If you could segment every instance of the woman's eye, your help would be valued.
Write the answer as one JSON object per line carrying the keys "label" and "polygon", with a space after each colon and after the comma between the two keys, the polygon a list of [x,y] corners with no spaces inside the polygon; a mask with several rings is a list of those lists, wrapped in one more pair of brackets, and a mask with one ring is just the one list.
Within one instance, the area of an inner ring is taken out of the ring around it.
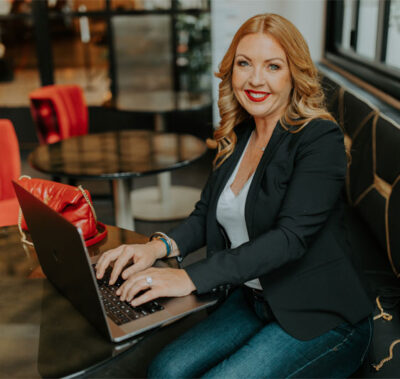
{"label": "woman's eye", "polygon": [[245,67],[249,65],[247,61],[241,60],[240,59],[237,63],[238,66]]}
{"label": "woman's eye", "polygon": [[280,67],[276,64],[270,64],[269,66],[270,70],[275,71],[279,69]]}

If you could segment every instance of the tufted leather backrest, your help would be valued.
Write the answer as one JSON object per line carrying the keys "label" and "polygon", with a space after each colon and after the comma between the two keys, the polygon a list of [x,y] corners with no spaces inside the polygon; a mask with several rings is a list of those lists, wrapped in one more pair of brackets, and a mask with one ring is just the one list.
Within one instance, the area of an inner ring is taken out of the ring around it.
{"label": "tufted leather backrest", "polygon": [[346,190],[349,202],[358,212],[366,222],[382,247],[396,276],[400,278],[400,125],[380,113],[379,109],[352,91],[339,85],[328,77],[323,77],[322,84],[326,97],[327,106],[344,130],[346,147],[351,154],[351,161],[349,165],[346,182]]}

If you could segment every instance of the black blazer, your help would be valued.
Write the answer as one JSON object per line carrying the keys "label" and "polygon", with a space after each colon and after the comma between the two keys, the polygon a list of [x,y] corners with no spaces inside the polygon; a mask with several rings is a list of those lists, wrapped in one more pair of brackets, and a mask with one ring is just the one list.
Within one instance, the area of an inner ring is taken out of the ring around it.
{"label": "black blazer", "polygon": [[348,245],[343,224],[343,204],[342,193],[347,164],[342,131],[335,122],[318,119],[311,122],[299,133],[289,133],[278,123],[256,170],[248,194],[245,206],[245,218],[250,241],[230,250],[222,229],[216,220],[216,205],[221,192],[232,173],[255,126],[253,120],[248,120],[234,128],[238,136],[238,142],[233,154],[216,170],[212,171],[200,199],[191,215],[169,234],[178,244],[182,257],[207,244],[207,258],[186,267],[186,271],[196,286],[199,294],[210,291],[221,285],[231,286],[241,284],[251,279],[259,278],[263,289],[265,299],[269,304],[279,324],[291,335],[302,340],[314,338],[344,322],[356,323],[370,314],[373,306],[346,252]]}

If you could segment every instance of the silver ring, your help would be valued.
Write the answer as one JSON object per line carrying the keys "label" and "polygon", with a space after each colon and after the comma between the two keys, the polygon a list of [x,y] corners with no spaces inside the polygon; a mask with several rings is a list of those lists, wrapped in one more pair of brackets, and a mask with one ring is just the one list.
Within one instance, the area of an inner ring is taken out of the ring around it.
{"label": "silver ring", "polygon": [[153,283],[152,277],[148,276],[146,278],[146,283],[150,285]]}

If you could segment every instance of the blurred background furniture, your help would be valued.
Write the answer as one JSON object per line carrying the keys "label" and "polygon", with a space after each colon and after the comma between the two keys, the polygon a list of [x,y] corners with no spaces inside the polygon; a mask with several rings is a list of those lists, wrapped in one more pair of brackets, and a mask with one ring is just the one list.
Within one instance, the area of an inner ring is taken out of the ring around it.
{"label": "blurred background furniture", "polygon": [[12,124],[8,119],[0,119],[0,153],[1,157],[0,162],[0,226],[17,224],[19,207],[17,199],[11,181],[19,178],[21,171],[20,152],[17,137]]}
{"label": "blurred background furniture", "polygon": [[74,136],[83,135],[88,133],[88,112],[82,89],[77,85],[50,85],[41,87],[30,93],[29,97],[30,99],[32,116],[35,123],[39,141],[43,144],[54,143],[66,138]]}
{"label": "blurred background furniture", "polygon": [[[30,165],[39,171],[52,175],[77,180],[113,180],[113,186],[115,223],[121,228],[134,229],[133,215],[136,204],[132,204],[130,193],[132,178],[156,174],[169,171],[188,166],[203,156],[207,150],[206,144],[200,139],[191,135],[168,133],[160,133],[143,130],[126,130],[126,131],[91,134],[69,138],[55,143],[38,146],[28,157]],[[165,203],[166,211],[170,211],[170,207],[174,205],[167,199]],[[188,198],[179,198],[178,206],[187,202]],[[193,202],[185,206],[193,209]]]}
{"label": "blurred background furniture", "polygon": [[[179,117],[181,113],[191,114],[192,119],[196,119],[196,114],[202,113],[211,108],[210,81],[210,22],[208,13],[199,13],[196,17],[182,13],[176,14],[180,6],[177,1],[171,1],[171,14],[153,15],[145,14],[134,19],[126,15],[112,17],[115,45],[115,66],[116,70],[115,83],[116,90],[109,104],[120,111],[147,113],[154,115],[154,130],[160,132],[173,131],[201,135],[192,121],[186,124],[181,123],[181,130],[178,130],[176,121],[168,123],[168,118],[172,115]],[[170,172],[157,175],[157,185],[133,190],[132,195],[135,205],[135,218],[148,221],[164,221],[181,219],[189,215],[195,203],[200,197],[199,189],[187,186],[172,185]],[[132,46],[131,35],[142,36],[146,39],[146,43],[140,43],[136,46]],[[151,22],[157,22],[159,26],[155,28],[151,26]],[[208,125],[201,125],[201,129],[205,130]]]}
{"label": "blurred background furniture", "polygon": [[[389,115],[390,111],[385,104],[381,104],[371,97],[367,98],[359,88],[345,80],[338,74],[321,65],[319,68],[323,75],[323,85],[327,98],[328,107],[339,122],[345,133],[345,144],[351,156],[346,185],[348,204],[346,219],[348,239],[352,247],[353,260],[360,268],[376,302],[373,340],[367,358],[360,370],[355,373],[353,377],[372,378],[390,378],[398,377],[400,370],[400,199],[400,125],[390,118],[381,114],[382,109]],[[393,357],[384,361],[385,358],[390,357],[392,351]]]}
{"label": "blurred background furniture", "polygon": [[[212,73],[211,66],[211,12],[209,0],[140,1],[136,0],[55,0],[47,1],[14,0],[0,2],[0,57],[2,45],[5,49],[5,58],[12,66],[15,78],[10,82],[0,82],[0,118],[8,118],[13,121],[22,149],[32,149],[38,140],[30,114],[28,94],[40,86],[50,85],[77,84],[83,89],[89,113],[91,133],[135,128],[134,124],[141,123],[141,128],[153,129],[153,115],[136,111],[120,111],[109,102],[118,96],[119,100],[132,104],[145,95],[154,91],[185,91],[210,94]],[[207,138],[212,133],[211,110],[211,106],[188,114],[170,112],[167,119],[169,131],[188,133]]]}

